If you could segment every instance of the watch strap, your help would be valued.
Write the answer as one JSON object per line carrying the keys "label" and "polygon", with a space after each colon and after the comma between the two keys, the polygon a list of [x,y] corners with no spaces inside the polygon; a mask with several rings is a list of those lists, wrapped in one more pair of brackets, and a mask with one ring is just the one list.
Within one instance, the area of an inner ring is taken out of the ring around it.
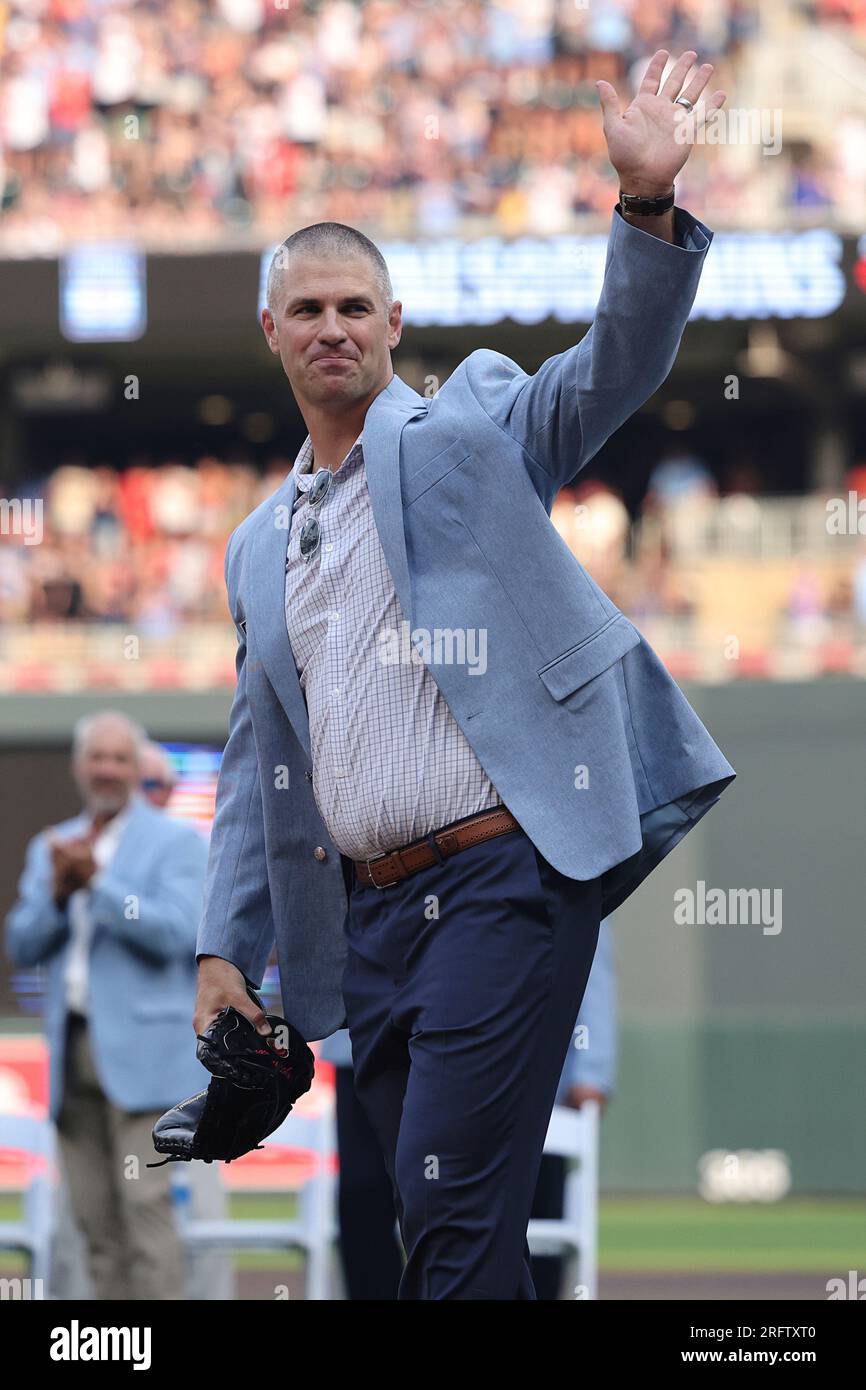
{"label": "watch strap", "polygon": [[661,215],[668,211],[675,204],[675,189],[672,187],[669,193],[658,197],[648,197],[640,195],[630,195],[625,193],[620,189],[619,196],[620,200],[617,206],[620,211],[642,216],[649,215]]}

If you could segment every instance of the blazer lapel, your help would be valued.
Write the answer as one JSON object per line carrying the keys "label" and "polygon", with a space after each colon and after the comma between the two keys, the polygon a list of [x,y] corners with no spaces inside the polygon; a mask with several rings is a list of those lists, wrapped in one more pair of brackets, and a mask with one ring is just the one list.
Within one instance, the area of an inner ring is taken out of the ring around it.
{"label": "blazer lapel", "polygon": [[309,759],[310,755],[309,727],[306,705],[288,635],[285,607],[285,562],[296,490],[293,470],[265,507],[253,540],[253,562],[249,572],[254,581],[247,603],[248,641],[252,637],[255,649],[301,744]]}
{"label": "blazer lapel", "polygon": [[410,419],[425,413],[430,403],[395,375],[389,385],[372,403],[365,418],[363,435],[366,478],[375,522],[385,556],[404,615],[411,625],[413,601],[407,561],[403,515],[399,455],[402,430]]}
{"label": "blazer lapel", "polygon": [[112,864],[123,872],[128,859],[130,866],[140,864],[142,840],[147,838],[148,823],[153,815],[159,814],[146,799],[140,790],[133,790],[128,805],[128,817],[122,829],[116,845]]}
{"label": "blazer lapel", "polygon": [[[285,561],[296,489],[293,469],[264,510],[254,536],[251,574],[255,581],[247,603],[247,618],[257,653],[307,756],[311,757],[308,713],[288,635],[285,608]],[[410,418],[426,411],[429,403],[394,374],[390,383],[373,401],[365,418],[362,437],[366,477],[376,526],[397,593],[407,618],[411,616],[411,596],[403,524],[399,461],[399,449],[401,430]]]}

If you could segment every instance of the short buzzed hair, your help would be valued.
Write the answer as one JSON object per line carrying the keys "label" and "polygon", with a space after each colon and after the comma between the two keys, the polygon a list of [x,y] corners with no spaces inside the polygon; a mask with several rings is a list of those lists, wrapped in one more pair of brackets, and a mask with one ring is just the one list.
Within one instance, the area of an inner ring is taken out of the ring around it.
{"label": "short buzzed hair", "polygon": [[73,756],[77,757],[83,752],[91,733],[103,724],[115,724],[125,728],[130,735],[135,747],[137,760],[141,759],[148,737],[142,725],[122,712],[108,709],[85,714],[76,721],[73,730]]}
{"label": "short buzzed hair", "polygon": [[288,237],[275,251],[268,272],[266,295],[266,304],[273,315],[279,283],[294,253],[340,257],[358,255],[366,257],[373,267],[378,290],[387,317],[393,302],[393,290],[387,265],[381,253],[374,243],[360,231],[345,224],[333,222],[320,222],[301,229]]}

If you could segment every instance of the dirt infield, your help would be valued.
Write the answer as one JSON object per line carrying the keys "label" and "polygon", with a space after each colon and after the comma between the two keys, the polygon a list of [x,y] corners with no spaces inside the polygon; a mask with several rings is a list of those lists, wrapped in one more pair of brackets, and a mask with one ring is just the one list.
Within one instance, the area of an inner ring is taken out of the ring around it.
{"label": "dirt infield", "polygon": [[[825,1280],[817,1274],[771,1273],[694,1273],[687,1271],[677,1273],[667,1272],[655,1274],[645,1272],[601,1275],[599,1279],[599,1298],[605,1301],[693,1301],[722,1302],[732,1300],[761,1301],[826,1301]],[[297,1272],[242,1270],[237,1275],[238,1298],[242,1300],[273,1300],[276,1284],[285,1284],[291,1301],[304,1299],[303,1283]]]}
{"label": "dirt infield", "polygon": [[826,1301],[826,1280],[817,1274],[779,1272],[745,1273],[665,1272],[656,1274],[645,1273],[603,1274],[599,1276],[599,1297],[604,1300],[721,1301],[736,1300],[759,1301]]}
{"label": "dirt infield", "polygon": [[[821,1275],[806,1273],[702,1273],[665,1271],[654,1274],[649,1272],[601,1274],[599,1281],[599,1298],[604,1301],[692,1301],[723,1302],[731,1300],[762,1301],[826,1301],[825,1279]],[[237,1299],[245,1301],[273,1301],[288,1294],[288,1301],[304,1301],[304,1282],[299,1268],[282,1269],[276,1267],[268,1269],[241,1269],[236,1276]],[[0,1263],[0,1277],[22,1274],[22,1268],[18,1262]],[[334,1269],[335,1298],[342,1298],[339,1273]],[[562,1301],[570,1301],[564,1291]]]}

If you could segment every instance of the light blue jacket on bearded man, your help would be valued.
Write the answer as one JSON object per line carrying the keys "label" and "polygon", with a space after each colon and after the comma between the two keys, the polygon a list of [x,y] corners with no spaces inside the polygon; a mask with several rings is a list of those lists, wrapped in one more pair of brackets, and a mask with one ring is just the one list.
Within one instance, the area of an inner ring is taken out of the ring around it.
{"label": "light blue jacket on bearded man", "polygon": [[[596,317],[580,344],[545,361],[533,376],[499,353],[483,348],[466,357],[432,399],[421,396],[395,375],[367,409],[362,436],[367,482],[377,529],[412,639],[489,778],[538,850],[563,874],[583,881],[601,875],[603,917],[614,911],[707,812],[736,774],[647,642],[580,565],[549,519],[555,496],[665,380],[675,359],[713,233],[690,214],[677,208],[674,245],[629,224],[614,211]],[[225,567],[229,604],[238,634],[237,683],[219,781],[198,953],[224,957],[258,985],[275,938],[285,1015],[311,1040],[323,1038],[346,1023],[341,988],[347,896],[340,858],[319,816],[312,793],[308,717],[287,633],[284,600],[285,556],[295,488],[293,473],[230,536]],[[485,668],[460,657],[480,650],[484,638]]]}
{"label": "light blue jacket on bearded man", "polygon": [[[196,988],[195,934],[201,908],[207,858],[205,840],[193,826],[177,822],[149,804],[139,792],[133,792],[127,820],[112,859],[90,881],[88,899],[92,928],[88,959],[89,1028],[95,1065],[103,1091],[116,1106],[128,1112],[161,1111],[207,1084],[209,1075],[196,1058],[192,1019]],[[43,966],[45,982],[45,1025],[50,1055],[50,1112],[57,1119],[64,1099],[67,1007],[65,976],[71,944],[70,912],[53,901],[49,831],[43,830],[30,841],[15,903],[6,920],[7,949],[17,967]],[[91,819],[83,813],[50,828],[59,840],[84,835]]]}

